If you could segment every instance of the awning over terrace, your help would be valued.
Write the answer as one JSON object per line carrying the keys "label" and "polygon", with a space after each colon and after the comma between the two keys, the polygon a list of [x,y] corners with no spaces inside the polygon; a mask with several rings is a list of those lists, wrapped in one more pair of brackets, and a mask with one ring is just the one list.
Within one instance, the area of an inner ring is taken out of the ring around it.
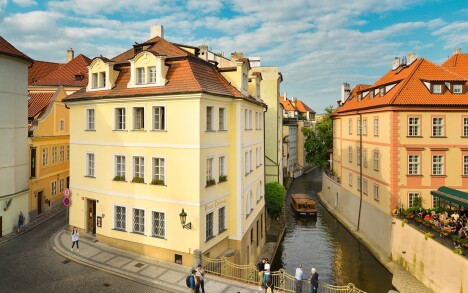
{"label": "awning over terrace", "polygon": [[468,208],[468,193],[467,193],[454,189],[444,186],[440,186],[437,191],[431,191],[431,195],[435,196],[453,204],[459,205],[465,208]]}

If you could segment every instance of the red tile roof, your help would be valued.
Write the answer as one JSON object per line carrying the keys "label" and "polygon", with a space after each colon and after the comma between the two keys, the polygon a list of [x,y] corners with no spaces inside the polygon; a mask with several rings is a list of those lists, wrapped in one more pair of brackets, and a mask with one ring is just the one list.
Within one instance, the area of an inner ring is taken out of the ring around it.
{"label": "red tile roof", "polygon": [[21,59],[32,63],[33,61],[31,58],[17,49],[11,44],[2,37],[0,35],[0,54],[6,55],[12,57]]}
{"label": "red tile roof", "polygon": [[[459,60],[449,59],[441,66],[435,64],[427,60],[422,58],[415,61],[409,66],[401,66],[395,70],[391,70],[381,77],[377,82],[370,86],[359,85],[354,88],[349,97],[344,104],[337,108],[335,113],[339,113],[369,108],[393,105],[400,106],[404,105],[439,106],[453,106],[468,105],[468,95],[466,92],[462,94],[455,94],[447,89],[441,94],[433,94],[425,83],[437,82],[442,83],[449,82],[466,83],[468,80],[468,70],[464,68],[468,65],[468,59],[464,56]],[[359,102],[357,97],[359,93],[365,94],[367,89],[378,89],[392,84],[395,86],[392,88],[381,97],[376,93],[373,99],[370,99],[369,94],[364,95]]]}
{"label": "red tile roof", "polygon": [[442,64],[443,67],[464,77],[468,77],[468,54],[453,54],[451,57]]}
{"label": "red tile roof", "polygon": [[286,100],[282,95],[280,98],[280,102],[283,106],[286,111],[292,111],[296,110],[294,106],[292,105],[291,101],[286,98]]}
{"label": "red tile roof", "polygon": [[308,112],[315,113],[316,113],[316,112],[300,100],[297,100],[296,105],[297,110],[302,113]]}
{"label": "red tile roof", "polygon": [[39,80],[46,77],[47,76],[57,69],[61,64],[57,63],[41,61],[35,60],[33,64],[28,70],[28,83],[29,85],[33,85]]}
{"label": "red tile roof", "polygon": [[[61,85],[66,86],[72,86],[83,87],[87,86],[88,80],[88,71],[87,67],[90,63],[91,60],[87,57],[81,54],[76,57],[67,63],[60,66],[54,71],[45,77],[36,81],[35,85],[50,86],[57,86]],[[75,75],[81,75],[83,76],[81,80],[77,79]]]}
{"label": "red tile roof", "polygon": [[51,99],[54,94],[55,93],[51,92],[49,93],[29,93],[30,98],[31,97],[28,101],[28,118],[30,118],[34,117],[38,114],[42,115],[45,110],[49,104]]}

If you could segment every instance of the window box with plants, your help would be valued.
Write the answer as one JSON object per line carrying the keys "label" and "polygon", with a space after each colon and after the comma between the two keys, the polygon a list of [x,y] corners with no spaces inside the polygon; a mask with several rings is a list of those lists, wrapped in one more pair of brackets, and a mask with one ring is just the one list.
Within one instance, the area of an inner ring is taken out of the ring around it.
{"label": "window box with plants", "polygon": [[125,176],[118,176],[118,175],[114,177],[113,180],[114,181],[123,181],[124,183],[125,179]]}
{"label": "window box with plants", "polygon": [[214,179],[210,179],[206,181],[206,187],[212,186],[216,184],[215,180]]}
{"label": "window box with plants", "polygon": [[143,178],[136,176],[132,179],[133,184],[134,183],[144,183],[144,178]]}
{"label": "window box with plants", "polygon": [[154,178],[151,182],[152,185],[159,185],[164,186],[165,184],[164,180],[155,178],[155,180]]}
{"label": "window box with plants", "polygon": [[227,181],[227,175],[220,175],[219,178],[219,182],[223,182]]}

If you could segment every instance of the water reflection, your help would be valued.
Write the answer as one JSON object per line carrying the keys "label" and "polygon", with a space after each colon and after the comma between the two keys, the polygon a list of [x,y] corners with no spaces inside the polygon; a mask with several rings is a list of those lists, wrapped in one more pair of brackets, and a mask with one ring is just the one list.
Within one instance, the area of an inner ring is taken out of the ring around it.
{"label": "water reflection", "polygon": [[299,263],[304,265],[306,276],[310,277],[310,268],[316,267],[321,280],[327,283],[341,285],[353,283],[359,288],[368,292],[387,292],[392,289],[391,282],[392,275],[370,254],[368,250],[357,241],[322,205],[317,204],[317,217],[309,217],[296,215],[290,205],[290,193],[306,193],[311,195],[314,200],[318,201],[315,193],[321,189],[321,172],[314,170],[308,174],[296,179],[288,192],[286,203],[286,231],[284,239],[279,245],[277,256],[272,265],[275,270],[283,267],[292,275]]}

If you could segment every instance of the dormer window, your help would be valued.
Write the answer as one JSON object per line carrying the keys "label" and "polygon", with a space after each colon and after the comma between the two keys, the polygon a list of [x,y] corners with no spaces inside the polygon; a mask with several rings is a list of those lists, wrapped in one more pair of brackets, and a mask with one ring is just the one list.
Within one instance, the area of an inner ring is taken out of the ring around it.
{"label": "dormer window", "polygon": [[442,92],[442,84],[432,84],[432,93],[437,94],[441,94]]}
{"label": "dormer window", "polygon": [[[118,71],[115,71],[113,67],[115,62],[108,61],[104,61],[97,57],[88,67],[88,72],[89,80],[87,88],[87,91],[91,91],[107,89],[111,89],[114,85],[116,79],[118,75]],[[82,80],[84,76],[81,72],[75,76],[75,80]]]}
{"label": "dormer window", "polygon": [[463,85],[461,84],[453,84],[453,91],[452,89],[453,94],[462,94],[463,92]]}
{"label": "dormer window", "polygon": [[379,87],[379,96],[381,96],[381,97],[385,95],[385,87],[381,87],[380,89]]}
{"label": "dormer window", "polygon": [[374,90],[372,89],[369,93],[369,99],[373,99],[374,97]]}
{"label": "dormer window", "polygon": [[150,52],[144,51],[130,60],[131,68],[131,76],[130,80],[127,85],[130,88],[138,87],[159,86],[164,86],[166,83],[166,75],[168,68],[164,61],[166,56],[157,56]]}
{"label": "dormer window", "polygon": [[362,99],[362,93],[358,93],[358,101],[361,101]]}
{"label": "dormer window", "polygon": [[106,76],[105,72],[101,72],[97,73],[93,73],[92,76],[92,88],[95,89],[100,88],[104,88],[106,84]]}

